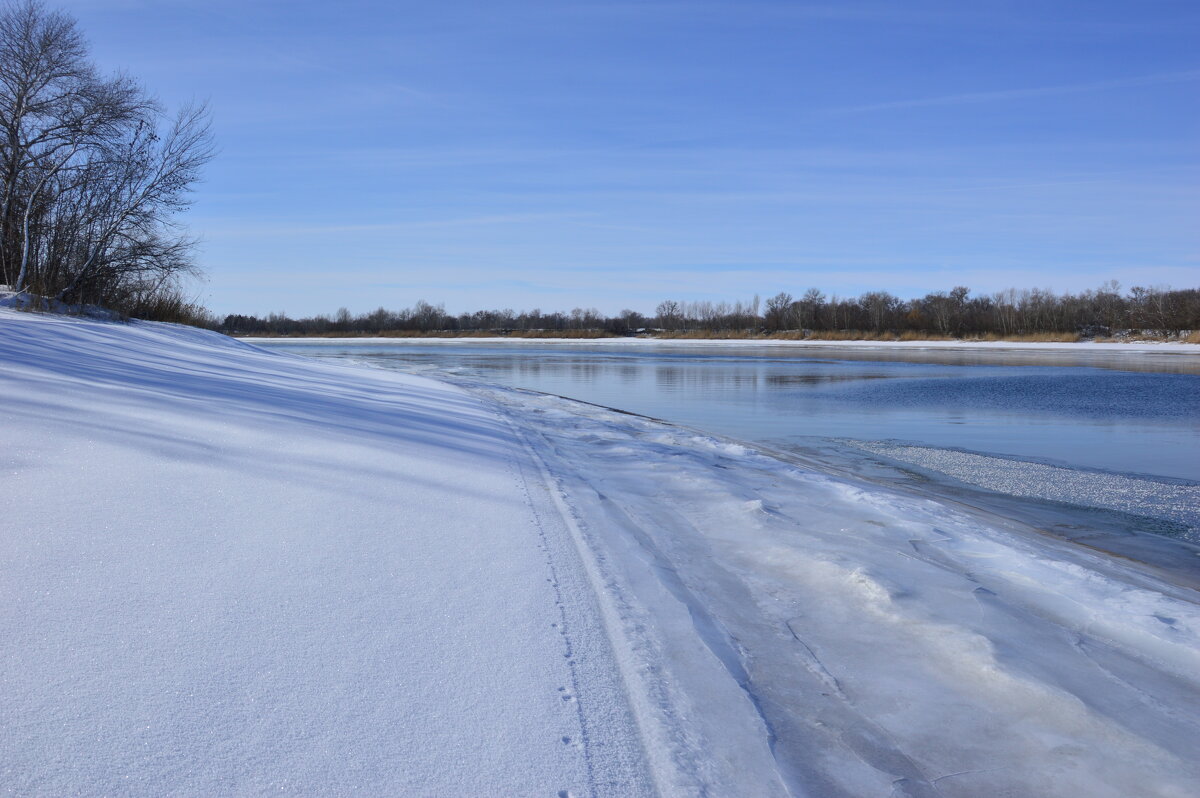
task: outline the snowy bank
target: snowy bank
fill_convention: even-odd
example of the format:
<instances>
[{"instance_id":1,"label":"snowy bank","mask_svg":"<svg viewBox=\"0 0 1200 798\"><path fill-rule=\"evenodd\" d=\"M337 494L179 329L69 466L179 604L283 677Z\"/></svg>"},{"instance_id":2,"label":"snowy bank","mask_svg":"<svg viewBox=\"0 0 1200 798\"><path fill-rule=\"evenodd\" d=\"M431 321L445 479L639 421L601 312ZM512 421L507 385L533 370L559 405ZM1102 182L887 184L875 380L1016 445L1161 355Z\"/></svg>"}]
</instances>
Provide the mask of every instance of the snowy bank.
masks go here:
<instances>
[{"instance_id":1,"label":"snowy bank","mask_svg":"<svg viewBox=\"0 0 1200 798\"><path fill-rule=\"evenodd\" d=\"M510 426L494 409L453 387L417 378L315 363L264 352L215 334L163 324L120 325L0 310L0 408L5 506L0 541L0 636L3 640L0 759L4 788L15 794L495 794L588 795L607 783L635 795L653 791L640 740L579 560L556 562L546 539L565 535Z\"/></svg>"},{"instance_id":2,"label":"snowy bank","mask_svg":"<svg viewBox=\"0 0 1200 798\"><path fill-rule=\"evenodd\" d=\"M500 343L517 346L551 345L621 347L759 347L763 348L904 351L941 350L990 351L1147 353L1200 356L1200 345L1180 342L1022 342L951 340L917 341L820 340L746 339L702 339L627 337L585 339L575 338L465 337L293 337L266 337L244 336L240 340L259 343L283 342L348 346L391 344L417 345L426 344L463 346Z\"/></svg>"},{"instance_id":3,"label":"snowy bank","mask_svg":"<svg viewBox=\"0 0 1200 798\"><path fill-rule=\"evenodd\" d=\"M1012 520L807 469L726 440L558 398L486 385L457 385L275 354L196 330L149 324L122 325L0 311L0 416L4 437L5 532L0 537L0 632L5 638L0 755L6 786L18 793L298 793L596 795L1190 796L1200 779L1200 595L1149 568L1047 537Z\"/></svg>"}]
</instances>

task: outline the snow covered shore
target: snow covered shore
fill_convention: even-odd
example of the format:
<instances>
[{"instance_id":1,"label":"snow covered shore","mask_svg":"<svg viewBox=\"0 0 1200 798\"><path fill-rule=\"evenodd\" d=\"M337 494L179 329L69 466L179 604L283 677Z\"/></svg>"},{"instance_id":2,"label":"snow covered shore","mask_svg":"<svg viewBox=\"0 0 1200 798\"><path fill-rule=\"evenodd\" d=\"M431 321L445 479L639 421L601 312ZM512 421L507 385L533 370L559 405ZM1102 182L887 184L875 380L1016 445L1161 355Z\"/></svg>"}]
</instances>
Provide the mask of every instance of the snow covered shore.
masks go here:
<instances>
[{"instance_id":1,"label":"snow covered shore","mask_svg":"<svg viewBox=\"0 0 1200 798\"><path fill-rule=\"evenodd\" d=\"M558 398L484 385L462 386L272 353L201 331L154 324L121 325L0 310L0 479L6 502L0 537L0 715L0 774L14 794L367 794L953 796L1190 796L1200 779L1200 594L1149 569L1036 534L1016 522L802 468L733 442Z\"/></svg>"},{"instance_id":2,"label":"snow covered shore","mask_svg":"<svg viewBox=\"0 0 1200 798\"><path fill-rule=\"evenodd\" d=\"M597 611L578 564L555 562L545 538L564 534L509 425L492 409L458 389L422 379L319 364L263 352L215 334L167 325L122 325L0 311L0 407L5 505L0 542L1 781L14 794L502 794L586 794L617 782L635 794L653 791L642 748Z\"/></svg>"},{"instance_id":3,"label":"snow covered shore","mask_svg":"<svg viewBox=\"0 0 1200 798\"><path fill-rule=\"evenodd\" d=\"M810 349L908 351L934 350L1058 352L1086 353L1090 352L1188 355L1200 358L1200 344L1177 342L1037 342L956 340L908 341L831 340L739 339L703 339L628 337L592 338L456 337L336 337L260 338L245 335L241 341L287 341L345 346L390 344L473 345L491 343L534 346L545 345L640 347L752 347Z\"/></svg>"}]
</instances>

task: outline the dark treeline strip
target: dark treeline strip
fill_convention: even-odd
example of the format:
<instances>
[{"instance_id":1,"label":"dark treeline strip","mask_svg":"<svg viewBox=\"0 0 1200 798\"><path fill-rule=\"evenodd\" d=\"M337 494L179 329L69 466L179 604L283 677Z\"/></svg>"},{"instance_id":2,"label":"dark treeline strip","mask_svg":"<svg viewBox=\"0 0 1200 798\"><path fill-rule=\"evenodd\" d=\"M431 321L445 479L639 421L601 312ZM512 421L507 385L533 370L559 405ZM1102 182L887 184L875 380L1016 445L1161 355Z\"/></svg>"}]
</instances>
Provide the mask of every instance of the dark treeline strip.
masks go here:
<instances>
[{"instance_id":1,"label":"dark treeline strip","mask_svg":"<svg viewBox=\"0 0 1200 798\"><path fill-rule=\"evenodd\" d=\"M945 337L999 336L1006 337L1047 335L1102 337L1129 329L1167 336L1200 329L1200 289L1175 290L1135 287L1123 294L1114 281L1096 290L1059 294L1037 289L1011 290L973 297L965 286L905 301L883 290L841 299L811 288L798 299L783 292L762 303L756 298L750 302L663 301L650 316L629 309L607 317L595 310L577 308L569 312L485 310L455 315L446 313L443 306L420 301L408 309L393 311L382 308L356 317L343 308L336 315L294 319L278 312L265 317L229 315L216 328L229 334L290 336L479 334L575 336L653 334L743 337L761 335L815 336L845 334Z\"/></svg>"}]
</instances>

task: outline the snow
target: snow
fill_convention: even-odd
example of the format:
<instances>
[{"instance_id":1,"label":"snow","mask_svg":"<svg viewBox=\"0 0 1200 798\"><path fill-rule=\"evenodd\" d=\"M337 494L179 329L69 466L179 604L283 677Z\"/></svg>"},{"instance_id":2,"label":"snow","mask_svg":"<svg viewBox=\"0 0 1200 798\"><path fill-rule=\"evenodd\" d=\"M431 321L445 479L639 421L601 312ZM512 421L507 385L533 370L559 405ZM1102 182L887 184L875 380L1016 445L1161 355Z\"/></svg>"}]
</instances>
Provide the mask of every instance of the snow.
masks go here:
<instances>
[{"instance_id":1,"label":"snow","mask_svg":"<svg viewBox=\"0 0 1200 798\"><path fill-rule=\"evenodd\" d=\"M161 325L122 325L0 311L0 427L4 432L2 482L6 503L0 547L0 717L0 782L14 794L422 794L650 794L653 786L605 632L575 562L557 562L541 538L566 535L539 484L526 484L530 465L504 418L463 391L427 380L312 363L275 355L209 333Z\"/></svg>"},{"instance_id":2,"label":"snow","mask_svg":"<svg viewBox=\"0 0 1200 798\"><path fill-rule=\"evenodd\" d=\"M0 485L7 500L0 535L0 774L13 794L301 794L971 796L1191 796L1200 780L1200 594L1150 568L1039 534L1017 521L785 462L742 443L562 399L484 384L457 384L274 353L198 330L155 324L117 324L0 309Z\"/></svg>"},{"instance_id":3,"label":"snow","mask_svg":"<svg viewBox=\"0 0 1200 798\"><path fill-rule=\"evenodd\" d=\"M102 320L116 320L120 318L118 313L95 305L71 304L55 299L31 294L25 291L14 292L9 285L0 284L0 308L6 308L73 315Z\"/></svg>"},{"instance_id":4,"label":"snow","mask_svg":"<svg viewBox=\"0 0 1200 798\"><path fill-rule=\"evenodd\" d=\"M1010 521L793 466L734 442L545 395L478 386L539 432L535 446L573 504L591 548L607 552L607 581L633 608L624 631L660 657L646 690L665 680L682 696L703 694L695 656L675 642L696 633L760 711L782 776L794 794L818 796L899 795L983 796L1000 795L1192 795L1200 777L1195 740L1200 726L1200 619L1196 590L1163 581L1153 571L1043 536ZM1200 550L1179 543L1180 555L1194 557Z\"/></svg>"},{"instance_id":5,"label":"snow","mask_svg":"<svg viewBox=\"0 0 1200 798\"><path fill-rule=\"evenodd\" d=\"M516 346L562 345L574 347L584 346L613 347L662 347L709 348L748 347L814 349L845 349L895 351L935 350L1060 352L1069 353L1107 352L1138 354L1159 354L1200 356L1200 345L1175 341L1165 342L1032 342L951 340L917 341L819 340L751 339L701 339L622 337L586 339L572 338L474 337L423 337L415 338L375 337L343 337L261 338L248 336L240 339L268 344L272 341L318 345L345 346L390 344L467 346L499 343Z\"/></svg>"}]
</instances>

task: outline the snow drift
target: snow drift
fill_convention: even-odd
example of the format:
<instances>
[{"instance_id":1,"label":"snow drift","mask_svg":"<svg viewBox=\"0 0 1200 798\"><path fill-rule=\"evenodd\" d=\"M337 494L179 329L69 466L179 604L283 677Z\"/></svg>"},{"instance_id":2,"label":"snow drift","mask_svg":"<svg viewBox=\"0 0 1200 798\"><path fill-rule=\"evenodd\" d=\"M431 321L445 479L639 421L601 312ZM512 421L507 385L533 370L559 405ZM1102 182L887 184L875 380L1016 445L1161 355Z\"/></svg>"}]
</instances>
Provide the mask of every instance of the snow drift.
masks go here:
<instances>
[{"instance_id":1,"label":"snow drift","mask_svg":"<svg viewBox=\"0 0 1200 798\"><path fill-rule=\"evenodd\" d=\"M501 794L590 794L602 781L651 792L639 741L588 590L563 591L540 535L536 492L523 486L522 451L503 417L458 389L426 380L283 358L203 331L156 324L111 324L0 311L0 416L5 504L0 540L1 760L4 787L18 794ZM591 683L578 686L567 645L592 659ZM587 689L586 718L575 699Z\"/></svg>"}]
</instances>

